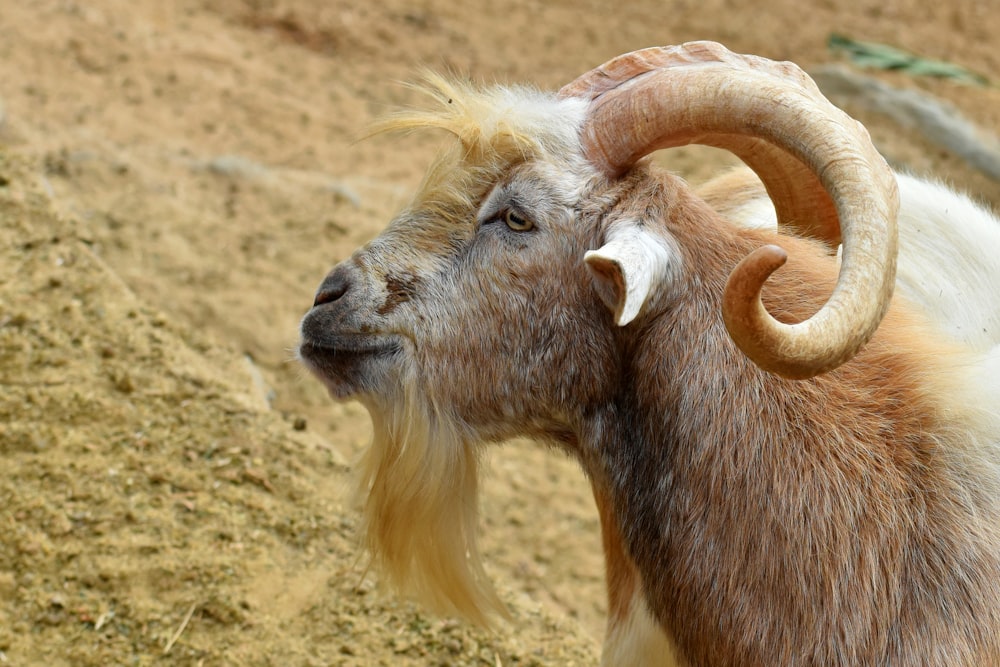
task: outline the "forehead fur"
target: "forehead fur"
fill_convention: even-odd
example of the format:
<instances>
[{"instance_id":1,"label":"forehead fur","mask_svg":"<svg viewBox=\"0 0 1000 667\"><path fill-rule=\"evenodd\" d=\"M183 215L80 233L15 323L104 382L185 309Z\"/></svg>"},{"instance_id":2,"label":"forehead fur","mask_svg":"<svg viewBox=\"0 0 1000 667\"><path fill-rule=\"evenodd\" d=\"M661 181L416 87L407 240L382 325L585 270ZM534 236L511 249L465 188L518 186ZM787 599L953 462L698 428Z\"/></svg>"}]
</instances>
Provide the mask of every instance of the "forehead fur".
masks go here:
<instances>
[{"instance_id":1,"label":"forehead fur","mask_svg":"<svg viewBox=\"0 0 1000 667\"><path fill-rule=\"evenodd\" d=\"M439 156L425 178L413 204L422 208L433 208L444 214L470 210L486 188L512 166L526 161L538 159L568 165L583 163L578 134L588 104L581 99L560 99L554 94L523 86L500 86L478 87L468 82L426 72L421 83L415 85L432 103L426 108L400 111L385 118L373 128L372 133L439 129L452 134L458 141Z\"/></svg>"}]
</instances>

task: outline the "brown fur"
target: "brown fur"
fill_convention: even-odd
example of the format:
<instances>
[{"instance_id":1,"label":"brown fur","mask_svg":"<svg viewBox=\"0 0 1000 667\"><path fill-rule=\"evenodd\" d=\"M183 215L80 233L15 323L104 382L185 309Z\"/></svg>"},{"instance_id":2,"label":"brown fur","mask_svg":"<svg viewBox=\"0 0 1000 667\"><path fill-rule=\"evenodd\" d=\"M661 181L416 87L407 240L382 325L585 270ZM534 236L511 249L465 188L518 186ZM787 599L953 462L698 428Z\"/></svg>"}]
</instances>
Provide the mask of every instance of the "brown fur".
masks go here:
<instances>
[{"instance_id":1,"label":"brown fur","mask_svg":"<svg viewBox=\"0 0 1000 667\"><path fill-rule=\"evenodd\" d=\"M632 599L640 583L638 576L625 550L613 507L604 492L594 486L593 491L602 531L602 543L606 567L606 583L608 602L608 624L613 627L622 623L626 620L629 613Z\"/></svg>"},{"instance_id":2,"label":"brown fur","mask_svg":"<svg viewBox=\"0 0 1000 667\"><path fill-rule=\"evenodd\" d=\"M729 218L741 207L749 203L760 199L763 193L766 197L763 184L753 171L745 168L737 168L729 171L706 182L697 189L698 196L720 214L724 217Z\"/></svg>"}]
</instances>

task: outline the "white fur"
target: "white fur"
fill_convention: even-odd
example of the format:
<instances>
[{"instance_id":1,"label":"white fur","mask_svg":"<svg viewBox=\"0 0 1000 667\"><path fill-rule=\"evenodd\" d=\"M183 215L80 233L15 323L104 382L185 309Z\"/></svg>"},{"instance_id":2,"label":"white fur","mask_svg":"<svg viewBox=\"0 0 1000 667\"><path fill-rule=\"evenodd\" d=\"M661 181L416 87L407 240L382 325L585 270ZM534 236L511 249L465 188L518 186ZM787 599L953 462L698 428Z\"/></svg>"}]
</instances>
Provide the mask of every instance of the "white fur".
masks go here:
<instances>
[{"instance_id":1,"label":"white fur","mask_svg":"<svg viewBox=\"0 0 1000 667\"><path fill-rule=\"evenodd\" d=\"M985 351L1000 342L1000 221L968 198L941 185L902 175L898 178L902 203L899 218L900 240L897 274L897 293L918 305L954 339L980 351Z\"/></svg>"},{"instance_id":2,"label":"white fur","mask_svg":"<svg viewBox=\"0 0 1000 667\"><path fill-rule=\"evenodd\" d=\"M603 647L601 663L601 667L683 667L684 663L677 658L675 648L672 640L652 616L638 588L632 598L627 616L609 627Z\"/></svg>"},{"instance_id":3,"label":"white fur","mask_svg":"<svg viewBox=\"0 0 1000 667\"><path fill-rule=\"evenodd\" d=\"M1000 221L982 206L942 185L899 173L897 179L900 193L899 248L896 284L896 295L914 303L951 338L981 353L1000 343ZM761 188L759 196L745 201L726 212L729 218L738 224L752 228L773 228L777 225L774 209Z\"/></svg>"}]
</instances>

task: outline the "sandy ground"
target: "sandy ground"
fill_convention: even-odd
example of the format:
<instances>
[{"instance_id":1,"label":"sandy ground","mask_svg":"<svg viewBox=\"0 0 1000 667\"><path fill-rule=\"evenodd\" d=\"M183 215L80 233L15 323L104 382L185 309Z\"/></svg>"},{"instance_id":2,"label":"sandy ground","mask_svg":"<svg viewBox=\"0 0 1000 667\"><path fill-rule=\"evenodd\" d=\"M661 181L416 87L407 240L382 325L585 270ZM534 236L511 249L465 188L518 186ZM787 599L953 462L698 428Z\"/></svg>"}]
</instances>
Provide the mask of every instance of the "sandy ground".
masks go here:
<instances>
[{"instance_id":1,"label":"sandy ground","mask_svg":"<svg viewBox=\"0 0 1000 667\"><path fill-rule=\"evenodd\" d=\"M825 47L830 32L886 43L959 64L1000 81L1000 12L991 0L859 2L773 0L765 10L726 0L611 3L521 0L509 3L386 0L379 3L306 0L99 0L43 0L0 5L0 665L592 665L597 661L604 609L598 525L587 485L573 463L522 441L494 450L483 500L483 544L490 570L514 617L489 632L437 617L381 591L357 549L349 465L370 437L367 416L358 405L335 405L292 359L298 322L326 270L379 230L406 201L437 145L434 137L357 139L372 118L412 98L404 82L423 64L485 81L522 81L553 89L621 51L694 39L716 39L739 51L796 61L809 69L843 61ZM905 122L845 98L893 163L949 181L997 205L1000 187ZM885 72L880 82L943 99L987 134L1000 131L1000 90ZM681 149L658 159L696 181L733 162L717 150Z\"/></svg>"}]
</instances>

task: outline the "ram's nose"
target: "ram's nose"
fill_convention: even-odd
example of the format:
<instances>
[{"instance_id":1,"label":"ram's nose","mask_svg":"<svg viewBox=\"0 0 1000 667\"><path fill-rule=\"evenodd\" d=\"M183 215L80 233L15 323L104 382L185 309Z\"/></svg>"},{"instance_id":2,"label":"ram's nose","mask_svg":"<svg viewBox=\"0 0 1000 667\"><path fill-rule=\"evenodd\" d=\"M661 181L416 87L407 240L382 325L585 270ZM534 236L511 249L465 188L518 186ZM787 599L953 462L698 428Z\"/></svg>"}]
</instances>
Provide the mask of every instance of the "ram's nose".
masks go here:
<instances>
[{"instance_id":1,"label":"ram's nose","mask_svg":"<svg viewBox=\"0 0 1000 667\"><path fill-rule=\"evenodd\" d=\"M327 303L331 303L340 299L350 291L354 282L351 269L348 265L342 264L334 268L325 278L317 290L313 306L314 308Z\"/></svg>"}]
</instances>

